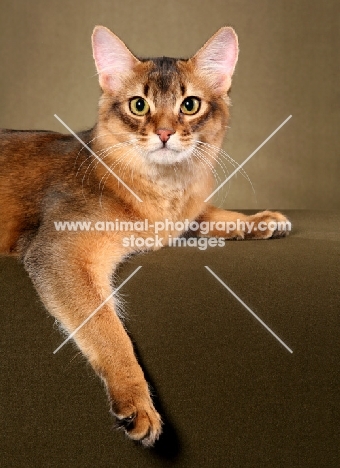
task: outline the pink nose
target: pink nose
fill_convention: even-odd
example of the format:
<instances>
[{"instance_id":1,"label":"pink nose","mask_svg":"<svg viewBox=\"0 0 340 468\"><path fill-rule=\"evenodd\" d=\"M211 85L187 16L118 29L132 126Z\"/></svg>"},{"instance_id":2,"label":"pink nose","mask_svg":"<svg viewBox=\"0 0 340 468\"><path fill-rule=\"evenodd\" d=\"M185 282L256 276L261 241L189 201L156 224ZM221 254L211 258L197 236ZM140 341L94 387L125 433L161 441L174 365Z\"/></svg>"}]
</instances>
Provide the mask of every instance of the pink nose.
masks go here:
<instances>
[{"instance_id":1,"label":"pink nose","mask_svg":"<svg viewBox=\"0 0 340 468\"><path fill-rule=\"evenodd\" d=\"M158 129L156 133L159 137L162 142L165 143L169 140L170 136L174 134L175 133L174 130L170 129L165 129L161 128L159 129Z\"/></svg>"}]
</instances>

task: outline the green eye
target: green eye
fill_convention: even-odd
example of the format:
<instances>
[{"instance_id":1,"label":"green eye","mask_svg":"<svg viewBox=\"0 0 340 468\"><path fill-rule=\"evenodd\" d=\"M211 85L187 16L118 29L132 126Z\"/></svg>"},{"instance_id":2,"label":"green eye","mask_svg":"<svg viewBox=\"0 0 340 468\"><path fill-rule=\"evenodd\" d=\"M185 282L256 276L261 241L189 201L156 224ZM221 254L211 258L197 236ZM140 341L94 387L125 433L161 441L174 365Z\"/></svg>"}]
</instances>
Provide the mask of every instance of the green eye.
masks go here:
<instances>
[{"instance_id":1,"label":"green eye","mask_svg":"<svg viewBox=\"0 0 340 468\"><path fill-rule=\"evenodd\" d=\"M135 97L130 100L130 109L132 113L138 116L142 116L146 115L149 111L150 108L149 105L145 99L141 97Z\"/></svg>"},{"instance_id":2,"label":"green eye","mask_svg":"<svg viewBox=\"0 0 340 468\"><path fill-rule=\"evenodd\" d=\"M193 97L187 97L182 103L180 108L181 112L188 115L192 115L197 113L199 111L201 102L199 98Z\"/></svg>"}]
</instances>

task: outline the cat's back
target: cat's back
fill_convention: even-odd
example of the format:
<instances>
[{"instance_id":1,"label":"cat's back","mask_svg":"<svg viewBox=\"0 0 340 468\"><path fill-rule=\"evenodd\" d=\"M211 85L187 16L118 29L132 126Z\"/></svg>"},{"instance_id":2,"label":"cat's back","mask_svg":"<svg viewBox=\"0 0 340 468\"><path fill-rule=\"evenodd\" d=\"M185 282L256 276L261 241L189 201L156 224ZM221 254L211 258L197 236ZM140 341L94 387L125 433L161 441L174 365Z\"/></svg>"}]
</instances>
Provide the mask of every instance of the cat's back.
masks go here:
<instances>
[{"instance_id":1,"label":"cat's back","mask_svg":"<svg viewBox=\"0 0 340 468\"><path fill-rule=\"evenodd\" d=\"M83 147L73 135L67 135L55 132L42 130L18 130L0 129L0 195L2 186L9 184L12 185L16 179L23 183L25 182L21 174L25 174L25 180L33 187L43 179L49 177L53 174L54 178L64 177L64 174L69 172L69 167L73 165L78 155ZM79 134L83 141L90 141L91 130L87 130Z\"/></svg>"},{"instance_id":2,"label":"cat's back","mask_svg":"<svg viewBox=\"0 0 340 468\"><path fill-rule=\"evenodd\" d=\"M22 164L26 164L33 160L37 162L38 159L50 159L56 156L62 158L76 150L79 144L72 135L66 135L56 132L41 130L22 130L0 129L0 159L2 163L10 163L16 161Z\"/></svg>"},{"instance_id":3,"label":"cat's back","mask_svg":"<svg viewBox=\"0 0 340 468\"><path fill-rule=\"evenodd\" d=\"M37 131L11 130L1 129L0 134L0 253L7 253L12 251L21 232L26 229L30 229L38 224L41 214L41 203L48 192L56 186L67 187L68 182L74 177L74 169L77 158L83 146L72 136L49 131ZM90 141L91 130L79 134L84 141Z\"/></svg>"}]
</instances>

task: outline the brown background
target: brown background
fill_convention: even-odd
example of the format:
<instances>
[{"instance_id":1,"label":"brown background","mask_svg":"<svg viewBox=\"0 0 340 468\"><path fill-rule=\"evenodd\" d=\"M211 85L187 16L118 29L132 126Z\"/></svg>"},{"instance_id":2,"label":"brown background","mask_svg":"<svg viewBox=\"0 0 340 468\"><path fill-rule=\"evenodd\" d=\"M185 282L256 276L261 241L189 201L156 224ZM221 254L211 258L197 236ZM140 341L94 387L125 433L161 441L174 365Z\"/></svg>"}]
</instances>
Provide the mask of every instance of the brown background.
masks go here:
<instances>
[{"instance_id":1,"label":"brown background","mask_svg":"<svg viewBox=\"0 0 340 468\"><path fill-rule=\"evenodd\" d=\"M234 159L241 163L280 124L292 113L293 117L245 166L256 192L240 174L219 193L218 202L229 208L299 208L336 209L340 207L340 190L338 180L340 171L338 134L340 106L339 73L340 28L339 21L340 5L338 1L284 0L234 0L171 0L166 1L152 0L99 0L95 1L37 0L30 2L22 0L2 0L0 66L0 127L26 129L51 129L63 132L63 128L52 115L57 114L75 131L92 126L95 120L99 90L91 51L90 38L93 27L97 24L103 24L119 35L136 54L151 56L164 55L185 57L191 55L222 25L232 25L238 33L240 42L240 58L236 71L232 93L233 108L231 126L224 147ZM227 199L223 202L223 197L229 191Z\"/></svg>"}]
</instances>

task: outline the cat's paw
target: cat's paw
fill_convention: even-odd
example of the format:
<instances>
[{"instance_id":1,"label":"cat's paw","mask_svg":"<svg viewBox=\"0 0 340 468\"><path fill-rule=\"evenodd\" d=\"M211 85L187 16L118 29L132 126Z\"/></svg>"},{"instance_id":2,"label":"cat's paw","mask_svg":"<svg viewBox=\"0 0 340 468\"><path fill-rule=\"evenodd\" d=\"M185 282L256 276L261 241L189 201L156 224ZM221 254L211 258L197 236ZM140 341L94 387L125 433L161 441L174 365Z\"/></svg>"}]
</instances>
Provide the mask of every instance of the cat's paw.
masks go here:
<instances>
[{"instance_id":1,"label":"cat's paw","mask_svg":"<svg viewBox=\"0 0 340 468\"><path fill-rule=\"evenodd\" d=\"M130 394L126 393L123 399L111 401L111 412L116 420L116 427L123 430L130 439L140 442L147 447L151 447L160 436L162 429L162 423L161 418L155 409L149 395L143 396L135 394Z\"/></svg>"},{"instance_id":2,"label":"cat's paw","mask_svg":"<svg viewBox=\"0 0 340 468\"><path fill-rule=\"evenodd\" d=\"M246 238L259 239L264 239L284 237L288 235L291 229L291 223L284 215L279 212L263 211L249 217L249 225L252 228L246 233Z\"/></svg>"}]
</instances>

